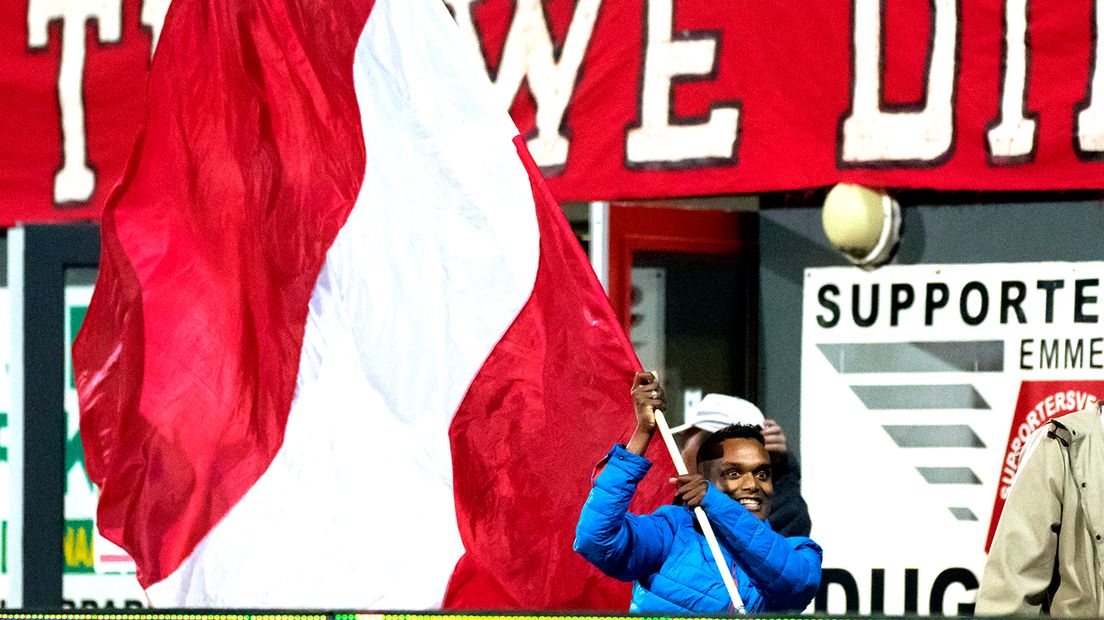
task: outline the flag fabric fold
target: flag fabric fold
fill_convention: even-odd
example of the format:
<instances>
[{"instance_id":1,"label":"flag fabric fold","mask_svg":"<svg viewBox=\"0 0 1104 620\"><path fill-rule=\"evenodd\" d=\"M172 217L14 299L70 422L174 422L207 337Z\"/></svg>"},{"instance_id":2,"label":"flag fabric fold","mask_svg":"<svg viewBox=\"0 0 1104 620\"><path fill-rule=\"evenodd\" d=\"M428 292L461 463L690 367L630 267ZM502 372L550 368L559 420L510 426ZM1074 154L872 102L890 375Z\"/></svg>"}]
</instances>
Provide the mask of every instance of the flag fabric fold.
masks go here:
<instances>
[{"instance_id":1,"label":"flag fabric fold","mask_svg":"<svg viewBox=\"0 0 1104 620\"><path fill-rule=\"evenodd\" d=\"M171 6L151 75L149 118L124 175L104 211L100 280L73 352L87 468L102 492L97 517L102 533L131 553L152 603L163 606L406 609L438 607L624 609L629 590L599 575L570 551L574 522L588 490L592 465L631 424L630 380L636 361L580 248L470 49L465 48L443 4L436 0L388 0L324 3L288 0L200 0ZM651 485L643 503L654 504L664 489Z\"/></svg>"}]
</instances>

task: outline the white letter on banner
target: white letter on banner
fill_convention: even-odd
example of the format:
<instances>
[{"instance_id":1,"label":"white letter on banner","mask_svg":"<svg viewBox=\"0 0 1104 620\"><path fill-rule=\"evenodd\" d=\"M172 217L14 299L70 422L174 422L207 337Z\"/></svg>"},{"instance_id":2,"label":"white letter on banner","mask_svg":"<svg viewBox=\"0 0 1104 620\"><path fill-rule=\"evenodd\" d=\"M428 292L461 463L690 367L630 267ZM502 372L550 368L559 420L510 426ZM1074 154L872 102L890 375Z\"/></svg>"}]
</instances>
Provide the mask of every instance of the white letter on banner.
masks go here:
<instances>
[{"instance_id":1,"label":"white letter on banner","mask_svg":"<svg viewBox=\"0 0 1104 620\"><path fill-rule=\"evenodd\" d=\"M518 0L504 45L496 76L492 75L495 90L504 106L511 105L524 79L528 77L528 83L536 104L535 135L528 139L527 145L536 163L543 168L563 166L567 160L570 141L559 132L573 92L581 64L592 35L601 0L580 0L576 3L573 16L562 48L557 54L540 0ZM472 46L479 48L479 39L470 6L483 0L445 0Z\"/></svg>"},{"instance_id":2,"label":"white letter on banner","mask_svg":"<svg viewBox=\"0 0 1104 620\"><path fill-rule=\"evenodd\" d=\"M42 48L48 44L50 21L61 20L61 59L57 87L60 109L63 141L62 166L55 176L53 197L54 203L87 202L95 190L95 174L88 165L83 98L82 94L85 53L85 23L93 18L98 21L99 42L104 43L119 42L122 8L122 0L29 0L27 12L28 43L31 48Z\"/></svg>"},{"instance_id":3,"label":"white letter on banner","mask_svg":"<svg viewBox=\"0 0 1104 620\"><path fill-rule=\"evenodd\" d=\"M954 140L954 98L958 18L956 0L934 0L932 19L934 30L925 87L926 101L921 109L886 112L881 111L882 80L881 66L881 0L854 0L854 77L852 108L842 125L841 164L848 165L887 162L931 164L949 152Z\"/></svg>"},{"instance_id":4,"label":"white letter on banner","mask_svg":"<svg viewBox=\"0 0 1104 620\"><path fill-rule=\"evenodd\" d=\"M1027 31L1028 0L1007 0L1005 7L1005 54L1003 66L1000 118L991 124L987 134L990 160L999 163L1018 163L1029 159L1033 156L1036 144L1037 114L1028 114L1026 110L1026 94L1028 62Z\"/></svg>"},{"instance_id":5,"label":"white letter on banner","mask_svg":"<svg viewBox=\"0 0 1104 620\"><path fill-rule=\"evenodd\" d=\"M150 57L152 57L155 51L166 14L171 0L144 0L141 13L141 23L151 29L151 36Z\"/></svg>"},{"instance_id":6,"label":"white letter on banner","mask_svg":"<svg viewBox=\"0 0 1104 620\"><path fill-rule=\"evenodd\" d=\"M1083 159L1095 160L1104 159L1104 82L1101 78L1101 69L1104 65L1104 50L1100 43L1099 37L1104 24L1104 0L1094 0L1094 22L1092 30L1093 39L1090 49L1094 49L1094 56L1091 60L1088 93L1086 98L1076 108L1075 126L1077 138L1076 147L1079 156Z\"/></svg>"},{"instance_id":7,"label":"white letter on banner","mask_svg":"<svg viewBox=\"0 0 1104 620\"><path fill-rule=\"evenodd\" d=\"M740 109L738 105L714 106L705 119L683 119L672 124L672 79L683 76L708 76L715 71L718 45L717 34L680 32L678 41L673 36L673 0L647 0L647 37L643 65L639 122L626 132L626 162L631 167L646 167L650 164L667 164L671 167L710 161L735 161Z\"/></svg>"}]
</instances>

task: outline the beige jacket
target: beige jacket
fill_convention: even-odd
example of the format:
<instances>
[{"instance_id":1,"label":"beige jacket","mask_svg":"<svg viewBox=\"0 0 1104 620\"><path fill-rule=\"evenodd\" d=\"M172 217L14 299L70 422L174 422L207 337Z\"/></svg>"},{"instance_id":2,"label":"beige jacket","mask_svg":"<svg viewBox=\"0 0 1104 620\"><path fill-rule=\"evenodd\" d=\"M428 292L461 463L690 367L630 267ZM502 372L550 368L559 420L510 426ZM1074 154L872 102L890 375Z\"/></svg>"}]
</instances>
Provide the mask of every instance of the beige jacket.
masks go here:
<instances>
[{"instance_id":1,"label":"beige jacket","mask_svg":"<svg viewBox=\"0 0 1104 620\"><path fill-rule=\"evenodd\" d=\"M1102 562L1104 554L1104 435L1098 405L1053 420L1030 440L995 534L979 588L975 613L979 615L998 615L1050 613L1055 616L1104 616L1104 600Z\"/></svg>"}]
</instances>

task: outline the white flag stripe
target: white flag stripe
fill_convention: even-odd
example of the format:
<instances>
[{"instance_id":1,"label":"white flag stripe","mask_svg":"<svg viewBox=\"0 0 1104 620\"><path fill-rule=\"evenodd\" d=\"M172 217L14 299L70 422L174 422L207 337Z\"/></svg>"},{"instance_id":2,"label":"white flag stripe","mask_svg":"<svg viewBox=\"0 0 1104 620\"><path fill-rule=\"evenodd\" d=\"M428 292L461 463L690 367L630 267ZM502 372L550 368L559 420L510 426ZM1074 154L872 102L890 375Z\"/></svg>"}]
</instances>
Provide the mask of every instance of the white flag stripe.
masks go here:
<instances>
[{"instance_id":1,"label":"white flag stripe","mask_svg":"<svg viewBox=\"0 0 1104 620\"><path fill-rule=\"evenodd\" d=\"M282 448L263 477L204 539L182 567L147 591L154 605L385 609L439 607L453 566L463 551L455 520L448 430L451 419L476 372L529 297L536 274L538 241L531 186L511 141L517 129L495 102L486 76L459 39L455 24L439 0L378 0L358 44L353 71L365 139L366 175L357 203L330 250L312 296L296 391Z\"/></svg>"}]
</instances>

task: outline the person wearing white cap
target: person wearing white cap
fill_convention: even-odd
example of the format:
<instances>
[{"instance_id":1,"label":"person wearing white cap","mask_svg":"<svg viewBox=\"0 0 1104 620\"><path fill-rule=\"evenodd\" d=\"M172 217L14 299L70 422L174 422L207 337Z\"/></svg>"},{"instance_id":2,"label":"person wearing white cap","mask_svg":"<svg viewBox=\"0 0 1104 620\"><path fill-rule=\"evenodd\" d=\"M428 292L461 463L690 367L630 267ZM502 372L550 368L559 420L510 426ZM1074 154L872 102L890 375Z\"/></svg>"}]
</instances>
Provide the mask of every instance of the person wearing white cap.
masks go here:
<instances>
[{"instance_id":1,"label":"person wearing white cap","mask_svg":"<svg viewBox=\"0 0 1104 620\"><path fill-rule=\"evenodd\" d=\"M697 462L697 451L703 440L710 434L732 424L756 426L762 429L766 449L772 458L774 493L769 518L772 529L785 536L809 536L811 529L811 520L806 503L800 493L800 465L797 459L788 449L786 438L781 426L774 420L766 418L756 405L742 398L723 394L711 393L704 396L698 404L688 409L685 414L685 423L670 429L681 445L681 455L689 470L693 470Z\"/></svg>"}]
</instances>

